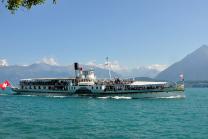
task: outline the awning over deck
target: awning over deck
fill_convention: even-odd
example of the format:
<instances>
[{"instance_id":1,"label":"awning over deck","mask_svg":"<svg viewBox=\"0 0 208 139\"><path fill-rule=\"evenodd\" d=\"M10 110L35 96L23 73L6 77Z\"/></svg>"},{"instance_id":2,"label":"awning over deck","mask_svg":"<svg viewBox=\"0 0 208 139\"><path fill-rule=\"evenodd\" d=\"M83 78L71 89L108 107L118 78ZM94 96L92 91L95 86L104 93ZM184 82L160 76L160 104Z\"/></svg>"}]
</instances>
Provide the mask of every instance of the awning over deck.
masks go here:
<instances>
[{"instance_id":1,"label":"awning over deck","mask_svg":"<svg viewBox=\"0 0 208 139\"><path fill-rule=\"evenodd\" d=\"M136 86L142 86L155 85L164 85L168 83L166 82L155 82L141 81L136 81L130 84L127 85Z\"/></svg>"}]
</instances>

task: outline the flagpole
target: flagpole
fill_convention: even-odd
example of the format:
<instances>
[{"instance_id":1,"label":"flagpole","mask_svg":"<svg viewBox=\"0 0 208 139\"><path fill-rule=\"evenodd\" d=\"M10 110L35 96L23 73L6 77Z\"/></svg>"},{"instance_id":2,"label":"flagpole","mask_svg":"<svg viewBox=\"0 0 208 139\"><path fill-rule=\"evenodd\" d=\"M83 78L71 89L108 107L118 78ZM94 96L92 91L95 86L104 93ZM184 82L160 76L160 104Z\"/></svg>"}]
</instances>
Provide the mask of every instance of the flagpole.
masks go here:
<instances>
[{"instance_id":1,"label":"flagpole","mask_svg":"<svg viewBox=\"0 0 208 139\"><path fill-rule=\"evenodd\" d=\"M106 57L106 61L109 73L110 81L111 79L111 74L109 61L109 57Z\"/></svg>"}]
</instances>

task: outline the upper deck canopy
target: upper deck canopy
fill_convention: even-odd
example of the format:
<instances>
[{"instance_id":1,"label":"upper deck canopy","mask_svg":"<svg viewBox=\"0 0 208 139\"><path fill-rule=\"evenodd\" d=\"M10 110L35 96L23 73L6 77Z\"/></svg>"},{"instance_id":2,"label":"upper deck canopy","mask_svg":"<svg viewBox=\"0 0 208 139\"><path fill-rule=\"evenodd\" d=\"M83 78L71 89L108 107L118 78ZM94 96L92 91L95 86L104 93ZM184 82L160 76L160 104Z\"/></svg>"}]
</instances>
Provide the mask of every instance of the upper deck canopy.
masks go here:
<instances>
[{"instance_id":1,"label":"upper deck canopy","mask_svg":"<svg viewBox=\"0 0 208 139\"><path fill-rule=\"evenodd\" d=\"M44 81L57 80L73 80L76 78L32 78L30 79L22 79L19 81Z\"/></svg>"},{"instance_id":2,"label":"upper deck canopy","mask_svg":"<svg viewBox=\"0 0 208 139\"><path fill-rule=\"evenodd\" d=\"M154 85L164 85L168 83L166 82L156 82L142 81L136 81L127 85L138 86Z\"/></svg>"}]
</instances>

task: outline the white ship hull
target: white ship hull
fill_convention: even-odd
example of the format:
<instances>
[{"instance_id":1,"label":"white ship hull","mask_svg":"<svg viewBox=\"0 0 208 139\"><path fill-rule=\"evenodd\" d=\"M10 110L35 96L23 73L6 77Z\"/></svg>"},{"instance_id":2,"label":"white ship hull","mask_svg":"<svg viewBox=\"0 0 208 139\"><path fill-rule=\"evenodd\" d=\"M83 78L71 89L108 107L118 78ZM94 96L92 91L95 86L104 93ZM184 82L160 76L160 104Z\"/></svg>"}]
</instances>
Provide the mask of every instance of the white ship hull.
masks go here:
<instances>
[{"instance_id":1,"label":"white ship hull","mask_svg":"<svg viewBox=\"0 0 208 139\"><path fill-rule=\"evenodd\" d=\"M139 98L166 98L171 97L176 98L174 97L180 98L184 98L185 96L184 91L179 91L181 90L175 91L177 90L165 91L157 91L149 90L151 91L145 90L134 91L118 92L108 92L102 93L104 92L85 93L78 94L76 93L71 93L67 91L42 91L32 90L28 91L24 90L16 89L13 91L18 92L15 94L20 95L45 96L68 96L77 97L75 96L84 97L113 97L117 96L122 97Z\"/></svg>"}]
</instances>

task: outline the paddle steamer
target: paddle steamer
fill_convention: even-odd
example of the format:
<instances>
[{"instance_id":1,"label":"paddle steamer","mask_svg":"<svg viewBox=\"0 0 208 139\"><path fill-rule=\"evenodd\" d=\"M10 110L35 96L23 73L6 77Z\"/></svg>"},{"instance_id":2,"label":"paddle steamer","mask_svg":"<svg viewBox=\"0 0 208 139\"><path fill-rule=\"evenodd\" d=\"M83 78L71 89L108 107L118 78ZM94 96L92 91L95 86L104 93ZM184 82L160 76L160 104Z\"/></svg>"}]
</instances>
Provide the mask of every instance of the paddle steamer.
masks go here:
<instances>
[{"instance_id":1,"label":"paddle steamer","mask_svg":"<svg viewBox=\"0 0 208 139\"><path fill-rule=\"evenodd\" d=\"M127 79L121 79L117 78L105 80L97 79L93 70L84 70L80 67L78 63L74 63L75 77L73 78L46 78L24 79L20 80L19 87L17 88L12 88L17 94L24 95L54 95L63 96L61 95L68 96L88 96L95 97L116 96L120 96L136 98L166 97L175 96L184 96L184 85L183 81L177 83L163 82L136 81Z\"/></svg>"}]
</instances>

